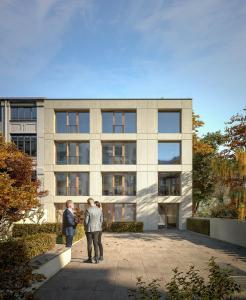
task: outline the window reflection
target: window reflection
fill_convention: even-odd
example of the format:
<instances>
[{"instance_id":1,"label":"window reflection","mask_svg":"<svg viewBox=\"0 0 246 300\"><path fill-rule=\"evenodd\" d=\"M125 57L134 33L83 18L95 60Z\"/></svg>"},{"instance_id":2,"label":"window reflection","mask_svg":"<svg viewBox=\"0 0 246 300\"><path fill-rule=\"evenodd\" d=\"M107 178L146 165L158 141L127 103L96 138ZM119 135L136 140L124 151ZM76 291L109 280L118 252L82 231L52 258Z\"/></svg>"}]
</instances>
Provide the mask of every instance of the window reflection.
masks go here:
<instances>
[{"instance_id":1,"label":"window reflection","mask_svg":"<svg viewBox=\"0 0 246 300\"><path fill-rule=\"evenodd\" d=\"M158 163L161 164L181 164L181 143L179 142L159 142L158 145Z\"/></svg>"},{"instance_id":2,"label":"window reflection","mask_svg":"<svg viewBox=\"0 0 246 300\"><path fill-rule=\"evenodd\" d=\"M172 195L177 196L181 195L181 187L180 183L181 179L180 180L181 174L180 172L163 172L158 174L158 194L167 196Z\"/></svg>"},{"instance_id":3,"label":"window reflection","mask_svg":"<svg viewBox=\"0 0 246 300\"><path fill-rule=\"evenodd\" d=\"M181 131L181 112L179 111L159 111L158 114L158 132L161 133L180 133Z\"/></svg>"},{"instance_id":4,"label":"window reflection","mask_svg":"<svg viewBox=\"0 0 246 300\"><path fill-rule=\"evenodd\" d=\"M102 146L102 150L103 164L136 164L136 143L134 142L117 142L113 143L103 143Z\"/></svg>"},{"instance_id":5,"label":"window reflection","mask_svg":"<svg viewBox=\"0 0 246 300\"><path fill-rule=\"evenodd\" d=\"M132 196L136 195L136 173L132 172L126 173L112 173L104 172L106 173L102 173L102 182L103 186L102 187L102 194L105 195L127 195Z\"/></svg>"},{"instance_id":6,"label":"window reflection","mask_svg":"<svg viewBox=\"0 0 246 300\"><path fill-rule=\"evenodd\" d=\"M89 112L56 112L56 132L59 133L89 133Z\"/></svg>"},{"instance_id":7,"label":"window reflection","mask_svg":"<svg viewBox=\"0 0 246 300\"><path fill-rule=\"evenodd\" d=\"M56 173L56 193L57 195L68 196L76 196L89 195L89 174L86 172L72 172L66 173L58 172L60 173Z\"/></svg>"},{"instance_id":8,"label":"window reflection","mask_svg":"<svg viewBox=\"0 0 246 300\"><path fill-rule=\"evenodd\" d=\"M89 164L89 143L87 142L57 142L56 145L56 163L59 164Z\"/></svg>"},{"instance_id":9,"label":"window reflection","mask_svg":"<svg viewBox=\"0 0 246 300\"><path fill-rule=\"evenodd\" d=\"M103 132L106 133L135 133L136 131L136 112L119 111L105 112L106 111L102 112L102 119L103 125L102 123Z\"/></svg>"}]
</instances>

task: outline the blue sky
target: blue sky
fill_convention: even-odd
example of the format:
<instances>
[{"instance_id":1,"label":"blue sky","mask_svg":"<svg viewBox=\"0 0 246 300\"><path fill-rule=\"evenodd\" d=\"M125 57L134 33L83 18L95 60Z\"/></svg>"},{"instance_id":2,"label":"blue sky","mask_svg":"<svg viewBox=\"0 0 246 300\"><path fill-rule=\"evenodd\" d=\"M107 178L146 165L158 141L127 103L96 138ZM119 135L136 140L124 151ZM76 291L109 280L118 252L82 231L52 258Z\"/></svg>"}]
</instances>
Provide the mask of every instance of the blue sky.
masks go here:
<instances>
[{"instance_id":1,"label":"blue sky","mask_svg":"<svg viewBox=\"0 0 246 300\"><path fill-rule=\"evenodd\" d=\"M75 0L0 0L0 96L34 96L83 98L90 97L124 97L128 98L135 97L193 98L195 112L200 114L206 123L203 132L224 129L224 123L232 115L242 110L246 103L246 0Z\"/></svg>"}]
</instances>

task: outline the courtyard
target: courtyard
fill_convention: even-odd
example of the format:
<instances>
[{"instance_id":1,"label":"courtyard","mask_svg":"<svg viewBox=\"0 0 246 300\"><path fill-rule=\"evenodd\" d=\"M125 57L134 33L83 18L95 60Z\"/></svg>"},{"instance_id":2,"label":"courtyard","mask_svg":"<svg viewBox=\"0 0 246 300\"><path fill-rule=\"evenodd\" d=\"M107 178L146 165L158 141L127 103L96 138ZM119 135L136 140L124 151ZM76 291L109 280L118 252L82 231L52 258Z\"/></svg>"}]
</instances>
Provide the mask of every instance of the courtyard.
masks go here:
<instances>
[{"instance_id":1,"label":"courtyard","mask_svg":"<svg viewBox=\"0 0 246 300\"><path fill-rule=\"evenodd\" d=\"M211 239L205 236L186 231L168 229L160 231L140 233L124 233L120 234L106 233L103 236L104 252L104 261L98 264L87 264L83 262L87 258L86 245L86 240L84 239L73 246L72 251L72 260L68 265L42 286L36 293L36 297L41 300L57 300L55 299L84 300L124 300L128 299L127 289L135 287L137 277L140 276L147 282L157 278L161 280L162 288L169 281L172 275L172 268L177 267L182 271L186 271L192 263L200 270L203 275L207 275L207 263L211 255L215 257L218 264L222 266L226 266L232 269L236 280L240 283L243 290L242 294L239 299L246 299L245 288L246 290L246 248L237 246Z\"/></svg>"}]
</instances>

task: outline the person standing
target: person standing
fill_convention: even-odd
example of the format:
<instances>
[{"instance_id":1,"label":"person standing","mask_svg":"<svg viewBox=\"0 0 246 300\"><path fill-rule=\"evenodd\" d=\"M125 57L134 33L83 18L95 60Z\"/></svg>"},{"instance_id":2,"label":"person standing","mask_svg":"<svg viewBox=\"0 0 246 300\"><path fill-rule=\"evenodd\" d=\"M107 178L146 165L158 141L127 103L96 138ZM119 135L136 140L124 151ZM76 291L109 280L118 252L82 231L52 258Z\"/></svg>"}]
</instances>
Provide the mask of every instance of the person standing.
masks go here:
<instances>
[{"instance_id":1,"label":"person standing","mask_svg":"<svg viewBox=\"0 0 246 300\"><path fill-rule=\"evenodd\" d=\"M84 262L93 263L92 256L92 244L93 242L95 257L95 263L99 263L99 254L98 239L99 233L102 229L103 216L102 215L102 210L96 206L94 201L92 198L88 198L87 202L89 206L86 210L85 213L84 226L86 234L87 240L88 259Z\"/></svg>"},{"instance_id":2,"label":"person standing","mask_svg":"<svg viewBox=\"0 0 246 300\"><path fill-rule=\"evenodd\" d=\"M66 203L66 208L63 213L63 217L62 232L66 237L66 247L72 247L73 240L73 236L74 236L77 224L74 214L74 204L72 200L67 200Z\"/></svg>"},{"instance_id":3,"label":"person standing","mask_svg":"<svg viewBox=\"0 0 246 300\"><path fill-rule=\"evenodd\" d=\"M103 261L103 252L102 237L102 227L101 230L99 233L98 238L99 254L100 255L99 260L102 261ZM102 210L102 206L100 202L99 201L95 201L95 205Z\"/></svg>"}]
</instances>

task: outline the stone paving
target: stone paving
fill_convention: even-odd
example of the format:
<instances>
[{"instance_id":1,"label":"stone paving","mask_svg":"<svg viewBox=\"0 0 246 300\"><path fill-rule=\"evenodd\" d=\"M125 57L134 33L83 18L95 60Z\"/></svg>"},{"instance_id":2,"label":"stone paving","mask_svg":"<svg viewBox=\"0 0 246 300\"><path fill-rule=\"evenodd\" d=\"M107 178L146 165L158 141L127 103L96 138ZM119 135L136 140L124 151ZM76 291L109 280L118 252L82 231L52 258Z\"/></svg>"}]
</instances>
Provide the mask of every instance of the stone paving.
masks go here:
<instances>
[{"instance_id":1,"label":"stone paving","mask_svg":"<svg viewBox=\"0 0 246 300\"><path fill-rule=\"evenodd\" d=\"M83 262L87 257L86 252L86 241L85 239L73 246L72 253L72 261L39 289L36 293L36 298L42 300L55 300L59 299L66 300L128 300L127 292L128 288L135 287L136 277L141 276L148 282L155 278L159 278L163 287L170 280L173 268L177 267L181 270L185 270L193 263L205 276L207 273L207 262L211 256L217 257L217 262L221 264L230 266L234 271L234 275L242 276L246 276L246 248L239 247L211 239L201 235L185 231L172 230L168 229L162 231L137 234L132 233L116 234L107 233L103 234L103 239L105 255L105 260L98 264L87 264ZM246 295L243 293L240 299L246 299Z\"/></svg>"}]
</instances>

